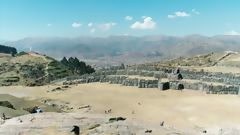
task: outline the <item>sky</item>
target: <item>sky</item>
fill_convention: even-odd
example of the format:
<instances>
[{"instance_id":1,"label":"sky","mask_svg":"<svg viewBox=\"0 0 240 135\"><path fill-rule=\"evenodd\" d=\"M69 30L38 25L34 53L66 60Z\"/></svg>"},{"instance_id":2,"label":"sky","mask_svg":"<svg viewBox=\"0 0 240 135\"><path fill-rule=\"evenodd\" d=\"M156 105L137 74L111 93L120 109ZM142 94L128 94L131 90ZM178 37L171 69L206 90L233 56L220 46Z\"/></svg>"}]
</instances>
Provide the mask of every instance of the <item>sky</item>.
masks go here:
<instances>
[{"instance_id":1,"label":"sky","mask_svg":"<svg viewBox=\"0 0 240 135\"><path fill-rule=\"evenodd\" d=\"M240 35L240 0L0 0L0 40L16 40L28 37L69 37L88 36L101 37L113 35L130 35L134 36L155 35L161 35L184 36L194 34L198 34L207 36L222 35Z\"/></svg>"}]
</instances>

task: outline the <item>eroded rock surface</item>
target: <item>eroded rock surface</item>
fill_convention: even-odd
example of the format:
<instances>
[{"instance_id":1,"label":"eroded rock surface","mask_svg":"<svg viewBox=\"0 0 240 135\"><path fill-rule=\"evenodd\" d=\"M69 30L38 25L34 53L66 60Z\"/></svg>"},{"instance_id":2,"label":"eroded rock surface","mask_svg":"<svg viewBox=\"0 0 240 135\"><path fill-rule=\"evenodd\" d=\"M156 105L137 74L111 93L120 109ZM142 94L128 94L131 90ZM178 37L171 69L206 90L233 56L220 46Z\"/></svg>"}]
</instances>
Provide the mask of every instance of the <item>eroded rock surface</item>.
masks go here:
<instances>
[{"instance_id":1,"label":"eroded rock surface","mask_svg":"<svg viewBox=\"0 0 240 135\"><path fill-rule=\"evenodd\" d=\"M70 135L72 129L74 125L80 126L80 134L87 135L87 134L91 135L95 134L96 135L139 135L146 134L146 130L147 131L153 131L150 133L148 132L147 134L162 135L169 134L167 135L174 134L183 134L183 133L174 129L167 128L161 127L157 128L153 128L143 125L134 122L130 120L124 119L113 121L112 118L122 118L120 117L113 117L97 114L75 113L51 113L47 113L35 114L31 114L13 118L5 121L0 127L0 134L7 135L46 135L44 134L53 135Z\"/></svg>"}]
</instances>

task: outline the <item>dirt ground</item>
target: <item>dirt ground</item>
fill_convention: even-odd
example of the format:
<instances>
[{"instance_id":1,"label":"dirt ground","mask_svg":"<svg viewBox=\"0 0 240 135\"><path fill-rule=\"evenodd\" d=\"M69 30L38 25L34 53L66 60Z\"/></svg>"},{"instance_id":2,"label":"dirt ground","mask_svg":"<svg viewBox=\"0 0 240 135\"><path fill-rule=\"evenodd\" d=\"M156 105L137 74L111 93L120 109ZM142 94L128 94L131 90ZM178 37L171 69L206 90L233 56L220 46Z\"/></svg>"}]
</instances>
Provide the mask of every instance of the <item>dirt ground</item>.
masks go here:
<instances>
[{"instance_id":1,"label":"dirt ground","mask_svg":"<svg viewBox=\"0 0 240 135\"><path fill-rule=\"evenodd\" d=\"M55 85L36 87L24 87L22 86L0 87L0 93L7 93L19 97L26 97L30 99L37 99L46 98L69 102L69 104L73 106L73 112L77 112L79 106L88 105L92 107L91 113L105 114L105 110L112 109L111 113L105 115L114 115L126 117L135 121L141 122L158 126L163 120L167 126L182 129L206 127L233 127L240 125L240 97L236 95L208 95L200 91L187 90L179 91L174 90L162 91L155 89L143 89L103 83L92 83L90 84L86 84L76 85L63 91L51 92L46 92L59 86Z\"/></svg>"}]
</instances>

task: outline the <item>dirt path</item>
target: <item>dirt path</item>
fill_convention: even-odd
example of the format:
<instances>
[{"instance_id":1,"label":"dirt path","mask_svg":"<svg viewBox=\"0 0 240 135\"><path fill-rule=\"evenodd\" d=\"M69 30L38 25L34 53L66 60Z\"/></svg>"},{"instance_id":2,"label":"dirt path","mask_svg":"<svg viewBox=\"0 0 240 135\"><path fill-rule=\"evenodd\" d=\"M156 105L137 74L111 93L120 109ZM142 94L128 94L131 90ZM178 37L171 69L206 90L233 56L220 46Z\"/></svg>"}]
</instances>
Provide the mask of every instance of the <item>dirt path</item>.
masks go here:
<instances>
[{"instance_id":1,"label":"dirt path","mask_svg":"<svg viewBox=\"0 0 240 135\"><path fill-rule=\"evenodd\" d=\"M224 60L231 56L233 53L231 52L227 52L225 55L218 59L218 61L211 66L215 66L222 62Z\"/></svg>"}]
</instances>

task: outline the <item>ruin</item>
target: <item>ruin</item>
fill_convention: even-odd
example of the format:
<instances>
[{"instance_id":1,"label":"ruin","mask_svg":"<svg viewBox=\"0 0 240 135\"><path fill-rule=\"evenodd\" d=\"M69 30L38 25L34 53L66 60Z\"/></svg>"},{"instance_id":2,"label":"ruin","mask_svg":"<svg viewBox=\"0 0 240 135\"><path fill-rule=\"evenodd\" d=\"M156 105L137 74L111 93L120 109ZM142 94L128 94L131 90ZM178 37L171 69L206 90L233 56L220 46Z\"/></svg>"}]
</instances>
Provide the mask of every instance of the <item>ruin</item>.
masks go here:
<instances>
[{"instance_id":1,"label":"ruin","mask_svg":"<svg viewBox=\"0 0 240 135\"><path fill-rule=\"evenodd\" d=\"M62 83L65 85L70 85L86 83L90 83L97 82L115 84L120 84L124 86L134 86L140 88L157 88L160 90L166 90L170 89L177 90L189 89L196 90L200 90L205 92L208 94L239 94L239 89L240 75L238 74L211 72L195 71L191 70L181 69L177 68L175 71L172 67L168 69L164 68L159 70L152 70L154 69L147 70L145 69L139 70L128 68L129 69L113 70L100 70L92 74L85 75L81 76L69 77ZM150 77L147 79L143 78L145 77ZM130 77L132 76L139 76L137 77Z\"/></svg>"}]
</instances>

